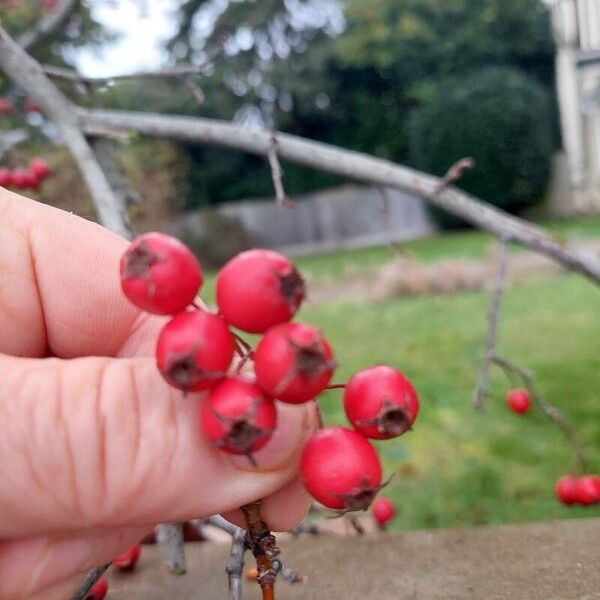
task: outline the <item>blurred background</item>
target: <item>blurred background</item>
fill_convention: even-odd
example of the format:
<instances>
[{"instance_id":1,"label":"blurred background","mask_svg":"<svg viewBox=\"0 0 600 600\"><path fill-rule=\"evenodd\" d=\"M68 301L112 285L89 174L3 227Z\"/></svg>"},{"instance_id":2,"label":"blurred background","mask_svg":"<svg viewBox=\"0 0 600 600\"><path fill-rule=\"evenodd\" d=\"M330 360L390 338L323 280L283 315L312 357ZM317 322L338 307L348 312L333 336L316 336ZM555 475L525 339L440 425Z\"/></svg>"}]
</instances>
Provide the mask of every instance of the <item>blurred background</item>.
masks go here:
<instances>
[{"instance_id":1,"label":"blurred background","mask_svg":"<svg viewBox=\"0 0 600 600\"><path fill-rule=\"evenodd\" d=\"M441 176L458 158L473 156L477 167L465 173L458 185L487 202L541 224L564 239L600 252L600 0L129 0L87 0L54 38L36 48L35 57L50 66L76 68L86 76L107 78L95 83L60 82L61 90L79 105L233 120L248 128L279 130L364 152ZM572 459L558 431L538 412L519 419L503 403L508 384L495 372L486 411L475 414L470 401L484 347L489 290L496 268L494 239L402 192L364 186L292 164L283 163L285 191L296 203L293 211L275 205L269 164L262 158L228 150L132 136L119 140L114 158L130 200L129 214L136 231L165 230L187 241L211 273L239 250L260 245L292 253L309 282L310 300L300 317L321 326L337 349L339 381L367 364L387 362L407 372L422 395L422 412L414 433L381 446L388 473L396 473L387 490L399 507L396 529L590 516L590 509L560 507L553 497L554 480L568 471ZM600 472L600 299L591 282L514 248L500 327L500 351L533 372L541 392L571 420L587 453L589 472ZM31 197L94 219L88 194L52 123L16 88L4 79L0 86L0 136L3 140L2 167L15 168L36 154L47 159L53 173ZM17 35L58 4L52 0L0 1L0 20L9 33ZM117 75L157 70L181 63L203 66L194 78L110 78ZM343 420L339 392L331 392L322 401L326 420ZM211 303L213 275L209 275L204 299ZM6 142L15 131L25 133L16 144Z\"/></svg>"}]
</instances>

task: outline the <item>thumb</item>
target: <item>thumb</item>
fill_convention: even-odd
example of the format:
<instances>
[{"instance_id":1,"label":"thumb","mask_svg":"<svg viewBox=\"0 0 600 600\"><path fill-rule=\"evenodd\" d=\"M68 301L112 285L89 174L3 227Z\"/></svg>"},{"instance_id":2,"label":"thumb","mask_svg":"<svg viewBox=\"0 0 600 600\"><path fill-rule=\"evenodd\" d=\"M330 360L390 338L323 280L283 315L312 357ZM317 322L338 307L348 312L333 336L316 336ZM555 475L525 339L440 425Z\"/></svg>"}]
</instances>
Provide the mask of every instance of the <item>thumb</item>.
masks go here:
<instances>
[{"instance_id":1,"label":"thumb","mask_svg":"<svg viewBox=\"0 0 600 600\"><path fill-rule=\"evenodd\" d=\"M22 359L0 355L0 521L0 537L68 531L97 526L103 527L183 520L231 510L246 503L269 495L294 479L301 447L314 428L314 416L311 407L278 404L279 422L272 439L257 455L258 469L253 469L216 449L201 436L196 420L201 395L183 396L163 382L151 358Z\"/></svg>"}]
</instances>

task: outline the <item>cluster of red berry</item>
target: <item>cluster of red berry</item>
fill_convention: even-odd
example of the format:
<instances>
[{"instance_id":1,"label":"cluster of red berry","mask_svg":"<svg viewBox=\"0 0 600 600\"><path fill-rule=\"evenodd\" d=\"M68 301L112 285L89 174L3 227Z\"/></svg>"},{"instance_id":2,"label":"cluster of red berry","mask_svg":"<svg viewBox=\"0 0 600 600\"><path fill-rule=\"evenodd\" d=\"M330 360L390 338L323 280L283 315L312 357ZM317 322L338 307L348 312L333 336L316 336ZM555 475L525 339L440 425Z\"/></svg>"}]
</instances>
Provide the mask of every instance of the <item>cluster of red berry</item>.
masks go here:
<instances>
[{"instance_id":1,"label":"cluster of red berry","mask_svg":"<svg viewBox=\"0 0 600 600\"><path fill-rule=\"evenodd\" d=\"M150 313L173 316L160 332L156 348L157 367L169 384L185 392L210 391L199 412L199 421L202 432L215 446L227 453L245 455L254 463L253 454L267 443L276 427L277 417L276 401L298 404L314 400L328 387L336 365L331 346L318 328L308 324L290 321L300 307L305 295L305 283L293 263L279 253L257 249L241 253L229 261L218 274L216 282L217 315L193 303L204 279L199 264L189 249L176 239L159 233L149 233L136 238L122 258L120 267L122 290L133 303ZM339 426L322 428L306 443L301 460L301 472L306 489L325 506L343 511L367 509L382 485L382 467L376 451L367 438L387 439L401 435L411 428L419 409L417 394L408 379L398 371L388 366L374 366L356 373L344 387L344 408L354 430ZM263 334L255 350L231 330L232 326L245 332ZM242 374L243 367L250 359L254 364L252 376ZM236 349L242 358L232 370L233 357Z\"/></svg>"},{"instance_id":2,"label":"cluster of red berry","mask_svg":"<svg viewBox=\"0 0 600 600\"><path fill-rule=\"evenodd\" d=\"M578 504L587 506L600 503L600 476L594 475L588 475L581 477L576 477L571 475L567 475L560 478L555 485L555 493L556 497L561 503L569 505ZM509 391L506 396L506 401L509 409L516 413L521 414L528 412L531 404L531 397L528 391L522 388L516 388Z\"/></svg>"},{"instance_id":3,"label":"cluster of red berry","mask_svg":"<svg viewBox=\"0 0 600 600\"><path fill-rule=\"evenodd\" d=\"M588 475L581 477L577 477L570 475L565 475L558 480L555 487L555 493L558 500L562 503L568 505L578 504L588 506L600 503L600 476L596 475Z\"/></svg>"},{"instance_id":4,"label":"cluster of red berry","mask_svg":"<svg viewBox=\"0 0 600 600\"><path fill-rule=\"evenodd\" d=\"M5 116L11 115L15 108L15 104L10 98L6 97L0 97L0 115ZM39 105L32 100L30 98L26 99L23 107L26 113L37 113L41 112Z\"/></svg>"},{"instance_id":5,"label":"cluster of red berry","mask_svg":"<svg viewBox=\"0 0 600 600\"><path fill-rule=\"evenodd\" d=\"M12 169L4 168L0 168L0 186L5 187L13 187L19 189L27 189L38 190L42 181L50 174L50 169L47 163L44 159L38 157L31 160L27 169L23 168Z\"/></svg>"},{"instance_id":6,"label":"cluster of red berry","mask_svg":"<svg viewBox=\"0 0 600 600\"><path fill-rule=\"evenodd\" d=\"M40 0L41 7L47 10L53 11L58 5L59 0ZM3 6L7 8L16 8L18 5L18 0L0 0L0 6Z\"/></svg>"}]
</instances>

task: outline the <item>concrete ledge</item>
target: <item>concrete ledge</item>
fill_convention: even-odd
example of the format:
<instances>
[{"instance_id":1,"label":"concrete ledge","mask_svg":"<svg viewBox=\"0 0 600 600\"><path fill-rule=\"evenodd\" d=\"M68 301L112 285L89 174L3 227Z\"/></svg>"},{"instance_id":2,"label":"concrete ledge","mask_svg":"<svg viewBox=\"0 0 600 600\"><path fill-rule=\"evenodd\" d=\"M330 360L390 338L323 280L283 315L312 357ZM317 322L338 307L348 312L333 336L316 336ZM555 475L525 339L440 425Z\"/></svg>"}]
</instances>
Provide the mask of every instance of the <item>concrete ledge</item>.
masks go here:
<instances>
[{"instance_id":1,"label":"concrete ledge","mask_svg":"<svg viewBox=\"0 0 600 600\"><path fill-rule=\"evenodd\" d=\"M500 526L466 529L411 532L394 536L301 538L282 542L282 557L287 564L308 577L308 582L293 586L278 580L277 600L435 600L501 600L600 600L600 518L548 523ZM145 547L139 569L133 574L110 573L110 600L228 600L224 572L229 546L217 543L188 544L189 573L182 577L170 576L161 564L155 547ZM254 584L245 583L244 599L258 600L261 594Z\"/></svg>"}]
</instances>

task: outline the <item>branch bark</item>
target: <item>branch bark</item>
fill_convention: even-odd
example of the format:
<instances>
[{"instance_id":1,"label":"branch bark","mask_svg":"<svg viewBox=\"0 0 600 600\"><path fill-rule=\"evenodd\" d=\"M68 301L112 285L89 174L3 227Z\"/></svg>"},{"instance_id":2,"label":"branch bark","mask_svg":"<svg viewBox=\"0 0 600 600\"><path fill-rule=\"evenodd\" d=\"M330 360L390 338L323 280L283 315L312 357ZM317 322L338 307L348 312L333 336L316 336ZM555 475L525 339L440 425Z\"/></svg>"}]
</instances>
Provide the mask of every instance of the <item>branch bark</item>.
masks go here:
<instances>
[{"instance_id":1,"label":"branch bark","mask_svg":"<svg viewBox=\"0 0 600 600\"><path fill-rule=\"evenodd\" d=\"M225 569L228 576L229 590L229 600L241 600L242 596L242 578L244 563L244 556L246 549L246 532L239 528L235 528L233 535L232 545L229 559Z\"/></svg>"},{"instance_id":2,"label":"branch bark","mask_svg":"<svg viewBox=\"0 0 600 600\"><path fill-rule=\"evenodd\" d=\"M104 574L108 569L112 563L107 563L99 567L88 572L84 580L76 591L71 597L70 600L85 600L89 591L94 585Z\"/></svg>"},{"instance_id":3,"label":"branch bark","mask_svg":"<svg viewBox=\"0 0 600 600\"><path fill-rule=\"evenodd\" d=\"M595 283L600 285L600 259L572 248L542 229L478 200L459 189L444 186L444 180L382 159L278 132L275 136L279 158L353 179L405 190L454 215L501 238L514 242L553 259L568 269L582 274ZM273 135L269 132L253 131L233 123L196 117L166 116L151 113L80 109L78 114L84 126L93 130L132 130L147 135L175 139L187 142L226 147L268 157L273 143Z\"/></svg>"},{"instance_id":4,"label":"branch bark","mask_svg":"<svg viewBox=\"0 0 600 600\"><path fill-rule=\"evenodd\" d=\"M81 0L63 0L56 8L45 15L30 29L25 32L18 38L17 43L25 50L30 52L35 50L35 48L53 36L66 22L69 18L81 5Z\"/></svg>"},{"instance_id":5,"label":"branch bark","mask_svg":"<svg viewBox=\"0 0 600 600\"><path fill-rule=\"evenodd\" d=\"M488 326L485 352L478 379L473 396L473 406L477 409L481 408L488 393L488 389L489 375L496 351L497 337L497 329L502 297L506 283L506 276L509 252L508 244L505 240L501 240L500 252L498 262L498 271L487 319Z\"/></svg>"},{"instance_id":6,"label":"branch bark","mask_svg":"<svg viewBox=\"0 0 600 600\"><path fill-rule=\"evenodd\" d=\"M187 569L186 564L184 545L184 532L182 523L173 523L171 524L159 524L157 527L157 541L162 550L165 561L169 569L173 574L178 575L185 574Z\"/></svg>"},{"instance_id":7,"label":"branch bark","mask_svg":"<svg viewBox=\"0 0 600 600\"><path fill-rule=\"evenodd\" d=\"M46 114L54 121L74 159L92 197L100 222L106 227L128 239L130 233L126 225L126 209L112 190L81 129L79 121L72 106L68 101L44 74L39 63L32 58L0 27L0 66L7 76L31 98L42 107Z\"/></svg>"}]
</instances>

